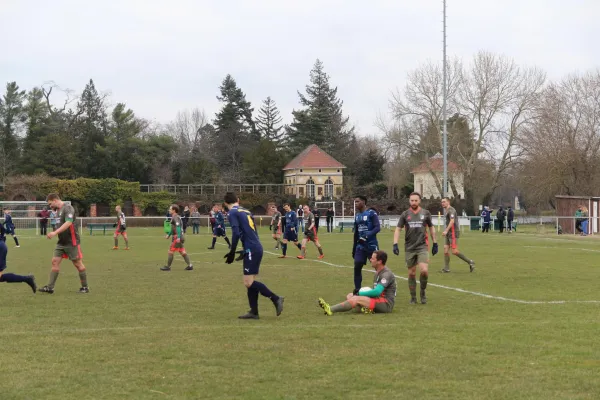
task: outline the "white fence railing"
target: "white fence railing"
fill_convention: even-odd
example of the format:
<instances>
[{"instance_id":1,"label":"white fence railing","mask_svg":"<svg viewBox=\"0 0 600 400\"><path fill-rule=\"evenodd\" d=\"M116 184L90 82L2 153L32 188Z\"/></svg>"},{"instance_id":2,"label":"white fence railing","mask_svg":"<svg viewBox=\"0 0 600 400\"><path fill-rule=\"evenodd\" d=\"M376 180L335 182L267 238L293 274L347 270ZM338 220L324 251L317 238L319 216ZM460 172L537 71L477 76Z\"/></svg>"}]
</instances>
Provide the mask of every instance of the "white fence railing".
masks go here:
<instances>
[{"instance_id":1,"label":"white fence railing","mask_svg":"<svg viewBox=\"0 0 600 400\"><path fill-rule=\"evenodd\" d=\"M564 233L568 234L579 233L578 228L585 230L585 234L592 235L599 232L600 224L600 218L586 218L578 221L575 217L537 216L517 216L512 223L517 230L522 226L536 227L536 231L540 231L542 226L545 233ZM112 224L116 222L116 217L81 217L75 220L82 232L89 229L91 224L94 229L101 228L105 224L107 232L112 229ZM127 227L132 228L162 228L166 218L163 216L127 217ZM22 218L13 216L13 222L17 231L26 230L39 236L41 227L40 218ZM483 224L482 218L478 217L459 216L460 230L480 230ZM351 215L341 217L334 217L333 228L337 229L344 227L350 232L354 219ZM188 226L191 231L193 225L197 223L201 232L210 232L209 216L202 216L196 220L189 219ZM398 222L400 215L380 215L381 228L394 229ZM261 227L266 227L270 226L271 216L255 216L256 223ZM440 230L445 224L444 217L439 215L433 215L433 224ZM489 231L497 231L499 227L497 220L493 217L489 227ZM321 216L319 223L320 229L326 229L326 218ZM52 223L48 222L48 230L52 229ZM503 227L507 228L507 223L505 219Z\"/></svg>"}]
</instances>

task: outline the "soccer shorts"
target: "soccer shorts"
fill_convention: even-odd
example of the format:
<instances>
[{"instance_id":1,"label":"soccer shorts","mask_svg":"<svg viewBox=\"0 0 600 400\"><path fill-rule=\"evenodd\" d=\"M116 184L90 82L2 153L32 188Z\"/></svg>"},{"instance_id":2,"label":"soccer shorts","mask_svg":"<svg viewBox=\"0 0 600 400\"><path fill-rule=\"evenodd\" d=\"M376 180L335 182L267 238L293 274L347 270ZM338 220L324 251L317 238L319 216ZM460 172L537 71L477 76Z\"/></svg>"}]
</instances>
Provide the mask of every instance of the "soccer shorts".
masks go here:
<instances>
[{"instance_id":1,"label":"soccer shorts","mask_svg":"<svg viewBox=\"0 0 600 400\"><path fill-rule=\"evenodd\" d=\"M388 303L384 297L380 297L378 298L371 298L370 303L369 309L375 312L376 313L389 313L391 312L393 307Z\"/></svg>"},{"instance_id":2,"label":"soccer shorts","mask_svg":"<svg viewBox=\"0 0 600 400\"><path fill-rule=\"evenodd\" d=\"M318 241L318 235L317 237L316 227L313 227L313 228L304 232L304 237L310 241L314 242Z\"/></svg>"},{"instance_id":3,"label":"soccer shorts","mask_svg":"<svg viewBox=\"0 0 600 400\"><path fill-rule=\"evenodd\" d=\"M243 261L243 275L258 275L263 255L263 249L262 248L258 249L246 249Z\"/></svg>"},{"instance_id":4,"label":"soccer shorts","mask_svg":"<svg viewBox=\"0 0 600 400\"><path fill-rule=\"evenodd\" d=\"M377 250L377 246L375 245L373 246L369 246L366 248L361 247L357 247L355 251L354 260L357 263L361 263L362 265L366 265L368 261L371 257L373 253L373 252Z\"/></svg>"},{"instance_id":5,"label":"soccer shorts","mask_svg":"<svg viewBox=\"0 0 600 400\"><path fill-rule=\"evenodd\" d=\"M186 253L185 246L184 248L184 243L182 242L177 243L175 240L172 240L171 245L169 251L172 252Z\"/></svg>"},{"instance_id":6,"label":"soccer shorts","mask_svg":"<svg viewBox=\"0 0 600 400\"><path fill-rule=\"evenodd\" d=\"M458 239L455 235L454 237L452 232L448 232L448 233L445 237L445 245L449 246L453 249L456 249L457 247Z\"/></svg>"},{"instance_id":7,"label":"soccer shorts","mask_svg":"<svg viewBox=\"0 0 600 400\"><path fill-rule=\"evenodd\" d=\"M292 242L297 242L298 240L297 236L297 232L290 229L286 229L284 235L284 240L286 240Z\"/></svg>"},{"instance_id":8,"label":"soccer shorts","mask_svg":"<svg viewBox=\"0 0 600 400\"><path fill-rule=\"evenodd\" d=\"M226 233L224 228L223 227L219 227L215 226L213 229L213 235L217 237L222 237L226 236Z\"/></svg>"},{"instance_id":9,"label":"soccer shorts","mask_svg":"<svg viewBox=\"0 0 600 400\"><path fill-rule=\"evenodd\" d=\"M427 249L420 251L406 251L405 256L406 267L411 268L419 264L423 263L427 264L429 261L429 255Z\"/></svg>"},{"instance_id":10,"label":"soccer shorts","mask_svg":"<svg viewBox=\"0 0 600 400\"><path fill-rule=\"evenodd\" d=\"M59 257L64 259L68 259L74 261L79 259L83 259L83 255L81 251L80 245L74 246L69 246L57 245L54 251L54 257Z\"/></svg>"},{"instance_id":11,"label":"soccer shorts","mask_svg":"<svg viewBox=\"0 0 600 400\"><path fill-rule=\"evenodd\" d=\"M118 236L119 235L124 235L126 232L126 227L122 225L117 227L114 234Z\"/></svg>"}]
</instances>

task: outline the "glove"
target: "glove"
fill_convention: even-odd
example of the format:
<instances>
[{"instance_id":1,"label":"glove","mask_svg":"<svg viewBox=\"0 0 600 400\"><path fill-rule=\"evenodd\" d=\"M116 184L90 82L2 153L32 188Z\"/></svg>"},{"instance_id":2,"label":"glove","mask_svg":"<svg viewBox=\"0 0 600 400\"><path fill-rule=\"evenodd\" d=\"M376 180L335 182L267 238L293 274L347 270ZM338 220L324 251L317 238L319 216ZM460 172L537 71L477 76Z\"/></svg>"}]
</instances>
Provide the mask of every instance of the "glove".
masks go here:
<instances>
[{"instance_id":1,"label":"glove","mask_svg":"<svg viewBox=\"0 0 600 400\"><path fill-rule=\"evenodd\" d=\"M235 251L232 251L228 253L223 257L226 259L226 264L232 264L234 260L236 253Z\"/></svg>"},{"instance_id":2,"label":"glove","mask_svg":"<svg viewBox=\"0 0 600 400\"><path fill-rule=\"evenodd\" d=\"M435 256L438 252L438 244L436 243L434 243L432 247L432 255Z\"/></svg>"},{"instance_id":3,"label":"glove","mask_svg":"<svg viewBox=\"0 0 600 400\"><path fill-rule=\"evenodd\" d=\"M352 258L356 257L355 256L356 250L356 246L357 245L353 246L352 253Z\"/></svg>"},{"instance_id":4,"label":"glove","mask_svg":"<svg viewBox=\"0 0 600 400\"><path fill-rule=\"evenodd\" d=\"M353 295L358 296L359 294L359 290L361 289L354 289L353 291Z\"/></svg>"},{"instance_id":5,"label":"glove","mask_svg":"<svg viewBox=\"0 0 600 400\"><path fill-rule=\"evenodd\" d=\"M118 225L116 224L117 223L113 224L113 228L114 228Z\"/></svg>"},{"instance_id":6,"label":"glove","mask_svg":"<svg viewBox=\"0 0 600 400\"><path fill-rule=\"evenodd\" d=\"M399 249L397 242L396 244L393 244L393 253L397 256L398 256L400 252Z\"/></svg>"},{"instance_id":7,"label":"glove","mask_svg":"<svg viewBox=\"0 0 600 400\"><path fill-rule=\"evenodd\" d=\"M243 260L245 256L245 251L243 250L239 250L241 251L237 251L238 256L235 260L235 261L239 261Z\"/></svg>"},{"instance_id":8,"label":"glove","mask_svg":"<svg viewBox=\"0 0 600 400\"><path fill-rule=\"evenodd\" d=\"M274 230L272 228L274 227L271 225L269 225L269 230Z\"/></svg>"}]
</instances>

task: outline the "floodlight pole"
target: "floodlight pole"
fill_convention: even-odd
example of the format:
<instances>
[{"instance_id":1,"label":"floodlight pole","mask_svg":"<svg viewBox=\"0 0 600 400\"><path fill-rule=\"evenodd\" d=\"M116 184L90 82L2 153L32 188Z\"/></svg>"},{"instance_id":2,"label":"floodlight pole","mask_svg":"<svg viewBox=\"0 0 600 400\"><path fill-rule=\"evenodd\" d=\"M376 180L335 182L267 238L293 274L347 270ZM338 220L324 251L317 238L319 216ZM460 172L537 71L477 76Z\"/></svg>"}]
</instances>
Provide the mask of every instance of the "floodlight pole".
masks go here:
<instances>
[{"instance_id":1,"label":"floodlight pole","mask_svg":"<svg viewBox=\"0 0 600 400\"><path fill-rule=\"evenodd\" d=\"M448 177L447 162L448 164L447 155L447 91L447 68L446 61L447 63L446 50L446 0L443 0L443 95L442 113L443 125L443 197L448 196Z\"/></svg>"}]
</instances>

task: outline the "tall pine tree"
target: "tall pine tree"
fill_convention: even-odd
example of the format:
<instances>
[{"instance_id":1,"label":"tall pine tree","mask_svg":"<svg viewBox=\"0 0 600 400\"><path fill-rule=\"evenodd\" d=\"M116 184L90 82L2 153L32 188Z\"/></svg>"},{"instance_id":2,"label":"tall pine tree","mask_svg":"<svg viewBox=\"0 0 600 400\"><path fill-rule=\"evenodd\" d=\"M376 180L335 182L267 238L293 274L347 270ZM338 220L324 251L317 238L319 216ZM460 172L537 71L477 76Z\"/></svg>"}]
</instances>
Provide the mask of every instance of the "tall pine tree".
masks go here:
<instances>
[{"instance_id":1,"label":"tall pine tree","mask_svg":"<svg viewBox=\"0 0 600 400\"><path fill-rule=\"evenodd\" d=\"M30 159L37 156L34 151L35 145L46 135L50 133L50 127L48 121L49 111L45 101L42 89L36 87L27 93L27 102L24 108L27 120L27 125L25 137L23 143L23 157L21 170L26 173L32 173Z\"/></svg>"},{"instance_id":2,"label":"tall pine tree","mask_svg":"<svg viewBox=\"0 0 600 400\"><path fill-rule=\"evenodd\" d=\"M23 110L23 104L26 92L20 90L16 82L9 82L6 86L6 92L0 100L0 179L4 179L8 175L13 172L17 165L20 156L19 151L18 134L20 127L25 120L25 114Z\"/></svg>"},{"instance_id":3,"label":"tall pine tree","mask_svg":"<svg viewBox=\"0 0 600 400\"><path fill-rule=\"evenodd\" d=\"M329 76L325 73L323 63L318 59L310 73L310 84L306 86L306 94L298 93L302 109L293 111L294 120L286 130L293 148L297 153L311 144L315 144L336 158L343 162L355 128L349 125L349 117L344 117L342 109L343 103L337 96L337 87L331 88L329 81Z\"/></svg>"},{"instance_id":4,"label":"tall pine tree","mask_svg":"<svg viewBox=\"0 0 600 400\"><path fill-rule=\"evenodd\" d=\"M271 97L267 97L263 102L256 120L256 127L263 140L268 140L274 143L276 148L281 147L281 142L284 136L283 126L281 126L282 118L274 100L272 100Z\"/></svg>"}]
</instances>

